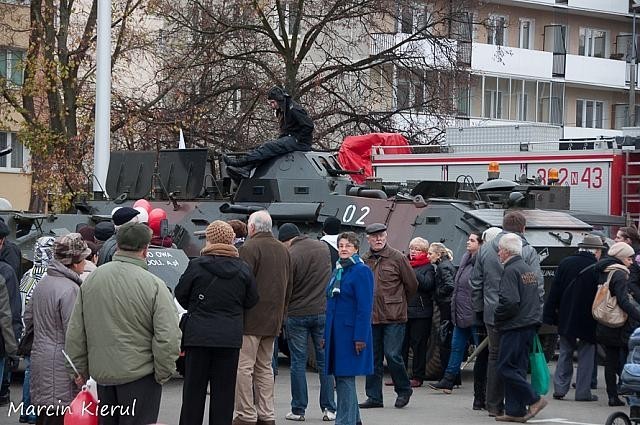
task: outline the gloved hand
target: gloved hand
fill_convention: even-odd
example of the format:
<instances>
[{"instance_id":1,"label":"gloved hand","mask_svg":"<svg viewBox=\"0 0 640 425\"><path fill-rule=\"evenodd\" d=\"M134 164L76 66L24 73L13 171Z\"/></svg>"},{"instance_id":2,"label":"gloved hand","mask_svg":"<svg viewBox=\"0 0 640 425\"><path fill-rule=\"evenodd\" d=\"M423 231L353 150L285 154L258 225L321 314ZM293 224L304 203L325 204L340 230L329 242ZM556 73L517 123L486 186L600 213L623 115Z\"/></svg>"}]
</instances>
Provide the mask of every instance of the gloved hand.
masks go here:
<instances>
[{"instance_id":1,"label":"gloved hand","mask_svg":"<svg viewBox=\"0 0 640 425\"><path fill-rule=\"evenodd\" d=\"M18 369L20 361L20 357L15 354L11 355L7 355L7 364L9 368L11 371L15 371Z\"/></svg>"}]
</instances>

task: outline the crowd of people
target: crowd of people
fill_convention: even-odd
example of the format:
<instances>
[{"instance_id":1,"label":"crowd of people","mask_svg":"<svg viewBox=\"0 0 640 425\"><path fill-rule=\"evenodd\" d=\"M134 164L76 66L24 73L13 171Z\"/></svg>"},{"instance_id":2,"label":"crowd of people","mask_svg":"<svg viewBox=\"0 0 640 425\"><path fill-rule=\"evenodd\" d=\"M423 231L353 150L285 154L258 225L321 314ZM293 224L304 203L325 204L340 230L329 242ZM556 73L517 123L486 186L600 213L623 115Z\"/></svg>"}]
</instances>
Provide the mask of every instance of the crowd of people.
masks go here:
<instances>
[{"instance_id":1,"label":"crowd of people","mask_svg":"<svg viewBox=\"0 0 640 425\"><path fill-rule=\"evenodd\" d=\"M623 405L617 390L630 332L640 325L640 236L634 227L621 228L610 247L600 235L586 234L575 252L560 263L546 301L538 253L525 239L526 218L517 210L504 215L502 227L469 233L465 252L455 268L453 254L444 244L414 237L406 248L407 255L388 244L386 225L373 222L365 228L368 249L361 250L359 236L352 232L342 232L339 219L327 217L320 240L303 234L293 222L280 225L276 234L268 211L253 212L247 221L213 221L205 231L206 243L199 256L190 261L175 290L175 299L186 311L179 320L172 296L165 283L147 270L146 258L150 244L165 245L157 218L164 217L142 202L134 208L124 207L112 211L112 220L56 238L44 235L35 242L32 267L18 280L20 263L11 262L19 251L7 238L9 228L0 220L0 376L9 374L23 356L25 367L20 423L63 424L66 409L90 377L96 381L100 403L111 407L101 424L151 424L157 421L163 386L175 373L179 353L184 353L184 382L180 425L202 424L208 393L210 425L275 425L274 385L278 335L285 334L290 356L291 409L283 419L303 422L310 411L306 372L312 352L320 383L319 418L341 425L362 425L360 409L384 408L383 384L394 386L396 409L408 405L416 388L425 385L450 395L461 382L461 367L471 344L478 348L486 337L488 347L475 357L473 375L473 410L486 410L496 421L527 422L549 403L527 382L528 359L537 329L544 322L559 327L559 360L553 379L553 399L565 399L572 383L574 351L578 353L575 401L597 401L597 344L604 346L605 380L609 406ZM596 321L590 311L599 286L605 282L627 316L624 326L612 327ZM357 402L356 376L366 376L365 399ZM427 362L435 362L437 373L427 373ZM384 382L384 359L391 379Z\"/></svg>"}]
</instances>

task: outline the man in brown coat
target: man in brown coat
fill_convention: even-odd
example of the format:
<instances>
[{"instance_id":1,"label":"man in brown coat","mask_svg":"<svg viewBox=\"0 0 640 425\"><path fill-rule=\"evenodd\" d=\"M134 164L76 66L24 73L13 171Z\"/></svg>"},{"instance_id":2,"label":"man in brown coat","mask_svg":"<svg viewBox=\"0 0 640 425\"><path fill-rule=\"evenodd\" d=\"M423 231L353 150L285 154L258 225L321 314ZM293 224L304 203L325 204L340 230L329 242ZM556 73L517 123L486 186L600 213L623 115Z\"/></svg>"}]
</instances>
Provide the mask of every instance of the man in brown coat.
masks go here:
<instances>
[{"instance_id":1,"label":"man in brown coat","mask_svg":"<svg viewBox=\"0 0 640 425\"><path fill-rule=\"evenodd\" d=\"M374 301L372 319L374 362L374 374L366 377L367 400L360 404L360 408L370 408L383 407L382 389L383 369L383 354L386 359L394 384L394 389L398 396L395 403L395 408L401 408L407 405L412 394L409 378L403 361L402 348L407 317L407 300L416 293L418 284L415 274L406 256L387 244L387 227L381 223L375 223L366 227L367 239L370 249L362 258L374 273Z\"/></svg>"},{"instance_id":2,"label":"man in brown coat","mask_svg":"<svg viewBox=\"0 0 640 425\"><path fill-rule=\"evenodd\" d=\"M248 222L248 232L249 238L240 249L240 257L248 263L256 279L259 298L258 304L246 312L244 318L244 330L242 347L240 352L236 385L235 408L237 414L232 425L275 425L274 388L274 379L271 361L274 348L274 341L280 331L292 288L290 275L291 271L289 254L285 245L275 239L271 231L273 222L267 211L257 211L250 216Z\"/></svg>"}]
</instances>

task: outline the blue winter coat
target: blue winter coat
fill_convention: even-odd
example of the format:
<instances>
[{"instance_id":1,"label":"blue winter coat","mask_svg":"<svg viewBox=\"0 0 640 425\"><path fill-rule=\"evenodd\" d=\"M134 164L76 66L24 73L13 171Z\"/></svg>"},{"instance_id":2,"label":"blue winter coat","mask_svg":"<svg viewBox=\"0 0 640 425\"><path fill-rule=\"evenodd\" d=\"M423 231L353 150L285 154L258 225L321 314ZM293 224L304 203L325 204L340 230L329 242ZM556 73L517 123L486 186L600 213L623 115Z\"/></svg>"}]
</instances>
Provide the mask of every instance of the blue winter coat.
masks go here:
<instances>
[{"instance_id":1,"label":"blue winter coat","mask_svg":"<svg viewBox=\"0 0 640 425\"><path fill-rule=\"evenodd\" d=\"M341 292L328 299L326 310L325 339L325 373L337 376L350 376L369 375L373 373L372 327L371 322L373 303L373 292L374 284L372 271L364 263L358 263L343 270L340 288ZM363 341L366 345L364 350L357 355L355 349L355 341Z\"/></svg>"}]
</instances>

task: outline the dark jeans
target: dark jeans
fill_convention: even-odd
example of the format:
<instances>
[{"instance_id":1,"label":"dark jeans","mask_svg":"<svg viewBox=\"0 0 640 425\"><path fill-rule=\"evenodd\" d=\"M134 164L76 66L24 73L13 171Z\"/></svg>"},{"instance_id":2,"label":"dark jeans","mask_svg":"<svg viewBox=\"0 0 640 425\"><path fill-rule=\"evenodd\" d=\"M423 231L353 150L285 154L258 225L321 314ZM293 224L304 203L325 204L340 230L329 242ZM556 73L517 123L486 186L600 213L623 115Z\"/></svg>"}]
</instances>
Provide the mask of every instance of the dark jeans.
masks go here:
<instances>
[{"instance_id":1,"label":"dark jeans","mask_svg":"<svg viewBox=\"0 0 640 425\"><path fill-rule=\"evenodd\" d=\"M625 347L611 346L604 346L605 354L605 364L604 371L606 387L606 391L609 398L616 397L618 396L617 385L617 377L621 374L627 354L627 350Z\"/></svg>"},{"instance_id":2,"label":"dark jeans","mask_svg":"<svg viewBox=\"0 0 640 425\"><path fill-rule=\"evenodd\" d=\"M403 344L403 358L404 364L408 366L408 360L409 348L412 352L412 378L417 380L422 381L426 378L426 359L428 343L431 331L432 322L432 318L409 318L406 326Z\"/></svg>"},{"instance_id":3,"label":"dark jeans","mask_svg":"<svg viewBox=\"0 0 640 425\"><path fill-rule=\"evenodd\" d=\"M451 354L451 348L453 332L454 327L451 321L451 306L450 302L445 303L439 303L438 306L440 311L439 344L440 363L443 376L449 363L449 359ZM446 338L442 340L443 328L447 326L446 333Z\"/></svg>"},{"instance_id":4,"label":"dark jeans","mask_svg":"<svg viewBox=\"0 0 640 425\"><path fill-rule=\"evenodd\" d=\"M474 399L484 404L486 401L487 377L487 367L489 352L488 347L485 347L477 356L475 360L473 373L474 379ZM486 328L482 325L476 327L478 338L478 342L480 343L487 337Z\"/></svg>"},{"instance_id":5,"label":"dark jeans","mask_svg":"<svg viewBox=\"0 0 640 425\"><path fill-rule=\"evenodd\" d=\"M402 357L402 343L404 339L405 323L398 323L396 324L386 324L372 325L373 337L374 369L374 374L366 376L366 394L369 400L378 403L383 403L382 388L382 381L384 372L383 365L383 355L386 359L388 368L394 383L394 390L399 395L406 395L411 393L411 389L409 380Z\"/></svg>"},{"instance_id":6,"label":"dark jeans","mask_svg":"<svg viewBox=\"0 0 640 425\"><path fill-rule=\"evenodd\" d=\"M320 383L320 395L319 402L321 411L328 410L336 412L336 405L334 399L334 385L333 376L325 374L325 354L321 344L324 337L325 319L324 314L301 316L289 316L286 323L287 335L291 364L290 371L291 399L291 412L300 415L304 415L308 404L308 393L306 377L308 343L310 336L313 343Z\"/></svg>"},{"instance_id":7,"label":"dark jeans","mask_svg":"<svg viewBox=\"0 0 640 425\"><path fill-rule=\"evenodd\" d=\"M285 136L272 141L269 141L252 150L243 158L240 161L242 165L258 166L263 162L275 157L280 156L293 151L310 151L312 145L298 142L295 137Z\"/></svg>"},{"instance_id":8,"label":"dark jeans","mask_svg":"<svg viewBox=\"0 0 640 425\"><path fill-rule=\"evenodd\" d=\"M501 336L497 329L492 325L487 324L486 326L488 341L487 383L486 398L486 406L488 411L494 413L501 413L504 409L504 386L503 381L497 370L497 364L499 356Z\"/></svg>"},{"instance_id":9,"label":"dark jeans","mask_svg":"<svg viewBox=\"0 0 640 425\"><path fill-rule=\"evenodd\" d=\"M540 397L531 386L527 379L528 359L532 344L532 341L536 331L535 327L526 327L503 332L501 336L500 351L497 367L498 371L504 382L505 406L505 413L510 416L519 417L525 416L527 412L527 407L538 401Z\"/></svg>"},{"instance_id":10,"label":"dark jeans","mask_svg":"<svg viewBox=\"0 0 640 425\"><path fill-rule=\"evenodd\" d=\"M460 369L465 353L471 340L477 345L478 343L478 339L475 327L471 326L466 328L454 327L451 346L451 353L445 373L452 376L456 376L460 374Z\"/></svg>"},{"instance_id":11,"label":"dark jeans","mask_svg":"<svg viewBox=\"0 0 640 425\"><path fill-rule=\"evenodd\" d=\"M356 425L361 420L357 397L355 377L351 376L335 376L338 409L336 412L336 416L335 425Z\"/></svg>"},{"instance_id":12,"label":"dark jeans","mask_svg":"<svg viewBox=\"0 0 640 425\"><path fill-rule=\"evenodd\" d=\"M236 377L240 348L187 347L185 351L185 377L183 386L182 405L180 420L180 425L202 424L207 395L207 387L210 386L209 425L227 425L232 422L234 409Z\"/></svg>"},{"instance_id":13,"label":"dark jeans","mask_svg":"<svg viewBox=\"0 0 640 425\"><path fill-rule=\"evenodd\" d=\"M99 421L100 425L129 425L152 424L157 422L162 392L162 386L156 382L153 374L151 374L132 382L125 384L108 386L106 385L98 385L98 394L101 406L105 405L114 406L120 406L120 410L116 410L114 415L105 416L101 416Z\"/></svg>"}]
</instances>

